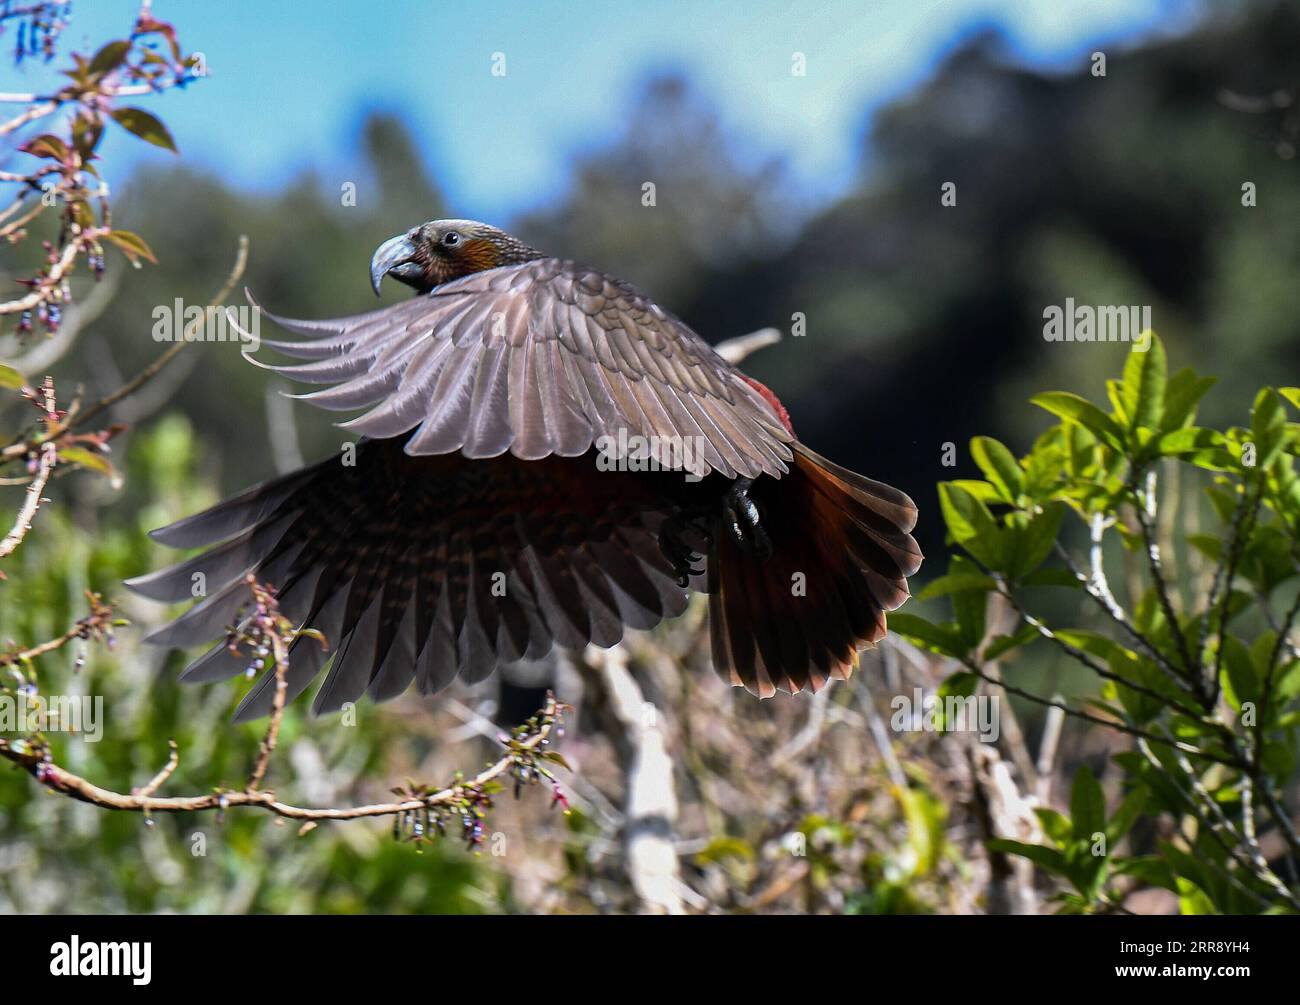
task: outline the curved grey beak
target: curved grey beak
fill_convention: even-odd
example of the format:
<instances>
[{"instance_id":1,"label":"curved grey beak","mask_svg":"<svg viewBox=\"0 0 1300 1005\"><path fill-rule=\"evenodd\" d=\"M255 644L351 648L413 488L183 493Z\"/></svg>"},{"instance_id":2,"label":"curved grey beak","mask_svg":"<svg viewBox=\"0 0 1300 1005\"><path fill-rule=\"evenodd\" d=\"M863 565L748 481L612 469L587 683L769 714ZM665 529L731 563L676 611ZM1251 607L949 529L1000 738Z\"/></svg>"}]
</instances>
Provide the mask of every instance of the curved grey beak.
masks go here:
<instances>
[{"instance_id":1,"label":"curved grey beak","mask_svg":"<svg viewBox=\"0 0 1300 1005\"><path fill-rule=\"evenodd\" d=\"M377 296L380 292L381 282L386 274L406 284L419 287L425 271L416 259L418 249L408 235L400 235L382 243L375 252L370 263L370 277L372 288Z\"/></svg>"}]
</instances>

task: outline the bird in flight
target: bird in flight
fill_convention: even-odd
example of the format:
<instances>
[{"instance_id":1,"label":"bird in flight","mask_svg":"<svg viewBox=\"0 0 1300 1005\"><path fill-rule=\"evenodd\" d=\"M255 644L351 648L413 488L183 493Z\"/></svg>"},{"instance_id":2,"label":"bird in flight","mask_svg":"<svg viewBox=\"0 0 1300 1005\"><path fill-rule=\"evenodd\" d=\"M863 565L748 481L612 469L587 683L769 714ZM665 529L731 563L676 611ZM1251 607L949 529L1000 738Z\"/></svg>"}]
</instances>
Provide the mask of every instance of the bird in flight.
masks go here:
<instances>
[{"instance_id":1,"label":"bird in flight","mask_svg":"<svg viewBox=\"0 0 1300 1005\"><path fill-rule=\"evenodd\" d=\"M294 380L324 386L300 397L324 409L364 412L341 425L361 437L336 456L263 484L151 534L165 546L209 549L175 566L127 581L135 592L166 603L191 599L196 581L207 585L204 598L148 641L183 648L220 640L240 616L249 572L276 588L282 612L328 639L329 651L304 635L290 648L287 701L298 697L328 665L313 711L334 711L364 694L385 701L415 684L422 693L436 693L457 677L476 683L502 664L542 658L553 647L615 646L627 628L646 629L685 610L691 589L708 593L712 662L722 678L759 696L814 689L852 674L860 652L886 635L885 614L903 603L922 556L911 535L917 508L903 492L838 466L799 443L786 410L771 390L740 372L684 323L628 284L592 268L547 256L494 227L460 219L425 223L380 245L370 263L374 292L387 276L416 290L412 300L337 320L303 321L266 315L298 339L262 342L303 363L270 367ZM219 641L185 670L181 679L216 682L245 672L247 661ZM237 722L270 712L276 675L268 670L242 701Z\"/></svg>"}]
</instances>

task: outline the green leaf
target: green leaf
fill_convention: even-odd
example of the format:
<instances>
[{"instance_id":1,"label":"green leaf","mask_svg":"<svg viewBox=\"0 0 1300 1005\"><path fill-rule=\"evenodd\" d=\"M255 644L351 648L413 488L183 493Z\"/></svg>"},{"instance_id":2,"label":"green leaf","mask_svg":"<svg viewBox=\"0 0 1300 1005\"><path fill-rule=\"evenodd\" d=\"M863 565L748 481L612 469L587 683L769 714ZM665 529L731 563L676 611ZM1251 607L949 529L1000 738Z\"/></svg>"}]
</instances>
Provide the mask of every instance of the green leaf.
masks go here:
<instances>
[{"instance_id":1,"label":"green leaf","mask_svg":"<svg viewBox=\"0 0 1300 1005\"><path fill-rule=\"evenodd\" d=\"M1159 339L1153 335L1148 349L1144 353L1132 349L1125 364L1122 389L1122 400L1130 429L1145 428L1158 428L1163 412L1167 382L1167 363L1164 349Z\"/></svg>"},{"instance_id":2,"label":"green leaf","mask_svg":"<svg viewBox=\"0 0 1300 1005\"><path fill-rule=\"evenodd\" d=\"M1130 424L1126 404L1123 397L1123 383L1119 380L1109 378L1106 382L1107 397L1112 407L1114 417L1121 426L1126 427Z\"/></svg>"},{"instance_id":3,"label":"green leaf","mask_svg":"<svg viewBox=\"0 0 1300 1005\"><path fill-rule=\"evenodd\" d=\"M1176 879L1179 896L1179 909L1181 915L1214 915L1219 913L1216 909L1211 899L1200 887L1189 880L1180 877Z\"/></svg>"},{"instance_id":4,"label":"green leaf","mask_svg":"<svg viewBox=\"0 0 1300 1005\"><path fill-rule=\"evenodd\" d=\"M1064 815L1053 809L1045 807L1035 807L1034 812L1038 818L1044 832L1059 847L1065 847L1073 842L1073 834L1070 822Z\"/></svg>"},{"instance_id":5,"label":"green leaf","mask_svg":"<svg viewBox=\"0 0 1300 1005\"><path fill-rule=\"evenodd\" d=\"M1280 784L1293 777L1300 757L1300 752L1296 748L1296 734L1293 732L1279 737L1273 742L1265 744L1262 751L1262 764L1265 772L1274 778Z\"/></svg>"},{"instance_id":6,"label":"green leaf","mask_svg":"<svg viewBox=\"0 0 1300 1005\"><path fill-rule=\"evenodd\" d=\"M18 371L11 367L0 363L0 388L17 390L27 385L27 381Z\"/></svg>"},{"instance_id":7,"label":"green leaf","mask_svg":"<svg viewBox=\"0 0 1300 1005\"><path fill-rule=\"evenodd\" d=\"M934 868L944 847L943 806L937 800L921 789L904 788L896 792L908 828L909 844L915 857L915 875L924 875Z\"/></svg>"},{"instance_id":8,"label":"green leaf","mask_svg":"<svg viewBox=\"0 0 1300 1005\"><path fill-rule=\"evenodd\" d=\"M32 139L19 147L19 151L41 158L54 160L61 163L68 159L69 151L67 146L61 138L52 134L43 134Z\"/></svg>"},{"instance_id":9,"label":"green leaf","mask_svg":"<svg viewBox=\"0 0 1300 1005\"><path fill-rule=\"evenodd\" d=\"M728 836L722 836L713 839L701 850L696 853L695 861L701 865L721 862L729 858L747 862L752 861L757 857L753 846L741 838Z\"/></svg>"},{"instance_id":10,"label":"green leaf","mask_svg":"<svg viewBox=\"0 0 1300 1005\"><path fill-rule=\"evenodd\" d=\"M967 670L960 670L951 674L941 682L936 696L941 699L951 696L966 697L974 694L981 681L980 677L974 673Z\"/></svg>"},{"instance_id":11,"label":"green leaf","mask_svg":"<svg viewBox=\"0 0 1300 1005\"><path fill-rule=\"evenodd\" d=\"M966 590L957 592L952 595L952 603L957 629L967 652L977 646L984 637L986 630L987 590ZM950 573L959 576L972 576L978 574L978 570L974 564L961 556L953 556L950 563Z\"/></svg>"},{"instance_id":12,"label":"green leaf","mask_svg":"<svg viewBox=\"0 0 1300 1005\"><path fill-rule=\"evenodd\" d=\"M1126 834L1146 808L1148 792L1144 786L1139 785L1128 793L1113 817L1108 821L1105 831L1108 841L1112 846Z\"/></svg>"},{"instance_id":13,"label":"green leaf","mask_svg":"<svg viewBox=\"0 0 1300 1005\"><path fill-rule=\"evenodd\" d=\"M130 231L118 230L112 230L104 235L104 238L117 246L134 264L139 258L143 258L156 265L157 260L147 243L138 235Z\"/></svg>"},{"instance_id":14,"label":"green leaf","mask_svg":"<svg viewBox=\"0 0 1300 1005\"><path fill-rule=\"evenodd\" d=\"M941 625L934 624L916 615L895 612L888 616L888 625L891 630L919 646L948 656L960 656L964 654L963 644L959 636L951 629Z\"/></svg>"},{"instance_id":15,"label":"green leaf","mask_svg":"<svg viewBox=\"0 0 1300 1005\"><path fill-rule=\"evenodd\" d=\"M1176 883L1168 864L1157 856L1139 856L1122 859L1112 864L1113 871L1120 874L1135 877L1147 885L1166 889L1177 893Z\"/></svg>"},{"instance_id":16,"label":"green leaf","mask_svg":"<svg viewBox=\"0 0 1300 1005\"><path fill-rule=\"evenodd\" d=\"M1070 806L1074 835L1077 840L1090 841L1095 833L1104 832L1105 824L1105 804L1102 790L1095 776L1086 764L1081 764L1076 772L1071 791Z\"/></svg>"},{"instance_id":17,"label":"green leaf","mask_svg":"<svg viewBox=\"0 0 1300 1005\"><path fill-rule=\"evenodd\" d=\"M918 593L916 599L921 600L929 600L959 592L977 590L986 592L996 589L995 581L989 576L979 573L966 573L956 574L950 573L934 580Z\"/></svg>"},{"instance_id":18,"label":"green leaf","mask_svg":"<svg viewBox=\"0 0 1300 1005\"><path fill-rule=\"evenodd\" d=\"M983 564L995 570L1003 566L1003 534L984 503L964 489L950 482L940 483L939 490L941 507L947 528L954 540Z\"/></svg>"},{"instance_id":19,"label":"green leaf","mask_svg":"<svg viewBox=\"0 0 1300 1005\"><path fill-rule=\"evenodd\" d=\"M1052 567L1047 568L1041 568L1020 578L1019 582L1023 586L1049 586L1082 589L1083 585L1075 575L1067 569Z\"/></svg>"},{"instance_id":20,"label":"green leaf","mask_svg":"<svg viewBox=\"0 0 1300 1005\"><path fill-rule=\"evenodd\" d=\"M1275 672L1273 683L1273 691L1277 706L1286 705L1300 694L1300 660L1293 660L1289 662L1282 661L1279 670Z\"/></svg>"},{"instance_id":21,"label":"green leaf","mask_svg":"<svg viewBox=\"0 0 1300 1005\"><path fill-rule=\"evenodd\" d=\"M1033 625L1025 625L1011 635L999 635L992 639L983 651L983 658L986 662L995 660L1009 651L1027 644L1038 638L1040 634Z\"/></svg>"},{"instance_id":22,"label":"green leaf","mask_svg":"<svg viewBox=\"0 0 1300 1005\"><path fill-rule=\"evenodd\" d=\"M1123 432L1113 419L1090 401L1070 392L1047 392L1036 395L1030 399L1032 403L1066 420L1079 424L1116 450L1123 450L1124 442Z\"/></svg>"},{"instance_id":23,"label":"green leaf","mask_svg":"<svg viewBox=\"0 0 1300 1005\"><path fill-rule=\"evenodd\" d=\"M996 439L984 435L972 438L970 450L973 458L990 482L997 486L1005 499L1014 502L1023 490L1023 480L1022 471L1016 459L1009 449Z\"/></svg>"},{"instance_id":24,"label":"green leaf","mask_svg":"<svg viewBox=\"0 0 1300 1005\"><path fill-rule=\"evenodd\" d=\"M1107 636L1092 631L1080 629L1058 629L1055 633L1059 640L1092 655L1108 660L1117 655L1132 657L1132 652Z\"/></svg>"},{"instance_id":25,"label":"green leaf","mask_svg":"<svg viewBox=\"0 0 1300 1005\"><path fill-rule=\"evenodd\" d=\"M1162 434L1153 441L1155 453L1164 456L1170 456L1198 451L1225 450L1227 441L1220 432L1202 427L1186 426Z\"/></svg>"},{"instance_id":26,"label":"green leaf","mask_svg":"<svg viewBox=\"0 0 1300 1005\"><path fill-rule=\"evenodd\" d=\"M1300 408L1300 387L1281 387L1279 392L1285 399L1295 407Z\"/></svg>"},{"instance_id":27,"label":"green leaf","mask_svg":"<svg viewBox=\"0 0 1300 1005\"><path fill-rule=\"evenodd\" d=\"M1215 884L1213 875L1208 864L1199 858L1180 849L1166 841L1160 841L1159 846L1160 854L1169 866L1175 880L1180 896L1180 908L1184 914L1211 914L1216 913L1210 893Z\"/></svg>"},{"instance_id":28,"label":"green leaf","mask_svg":"<svg viewBox=\"0 0 1300 1005\"><path fill-rule=\"evenodd\" d=\"M1066 872L1066 861L1059 849L1007 839L993 839L986 842L986 847L990 850L1025 857L1051 873L1064 876Z\"/></svg>"},{"instance_id":29,"label":"green leaf","mask_svg":"<svg viewBox=\"0 0 1300 1005\"><path fill-rule=\"evenodd\" d=\"M74 118L71 128L71 136L75 147L84 160L88 161L98 144L103 133L103 123L101 119L84 114L79 114ZM92 170L92 166L87 165L87 170Z\"/></svg>"},{"instance_id":30,"label":"green leaf","mask_svg":"<svg viewBox=\"0 0 1300 1005\"><path fill-rule=\"evenodd\" d=\"M1271 387L1262 389L1256 397L1252 413L1251 428L1251 435L1256 447L1255 466L1260 469L1267 468L1283 447L1286 437L1286 414L1278 394Z\"/></svg>"},{"instance_id":31,"label":"green leaf","mask_svg":"<svg viewBox=\"0 0 1300 1005\"><path fill-rule=\"evenodd\" d=\"M1084 475L1092 466L1096 460L1099 444L1097 437L1084 426L1070 422L1062 427L1069 474L1077 476Z\"/></svg>"},{"instance_id":32,"label":"green leaf","mask_svg":"<svg viewBox=\"0 0 1300 1005\"><path fill-rule=\"evenodd\" d=\"M993 485L986 481L974 479L956 479L950 483L969 493L982 502L988 503L1001 501L997 488Z\"/></svg>"},{"instance_id":33,"label":"green leaf","mask_svg":"<svg viewBox=\"0 0 1300 1005\"><path fill-rule=\"evenodd\" d=\"M109 478L113 488L120 488L123 483L122 478L109 462L102 456L84 448L71 446L60 448L59 457L62 462L78 465L105 475Z\"/></svg>"},{"instance_id":34,"label":"green leaf","mask_svg":"<svg viewBox=\"0 0 1300 1005\"><path fill-rule=\"evenodd\" d=\"M1216 536L1208 534L1188 534L1185 539L1190 545L1213 561L1218 562L1223 559L1223 542Z\"/></svg>"},{"instance_id":35,"label":"green leaf","mask_svg":"<svg viewBox=\"0 0 1300 1005\"><path fill-rule=\"evenodd\" d=\"M114 109L111 113L112 118L132 134L156 146L178 153L174 140L164 124L149 112L139 108Z\"/></svg>"},{"instance_id":36,"label":"green leaf","mask_svg":"<svg viewBox=\"0 0 1300 1005\"><path fill-rule=\"evenodd\" d=\"M963 670L952 674L941 683L936 694L935 711L935 722L938 730L945 731L953 727L945 718L948 705L947 697L966 698L974 695L982 679L970 671ZM963 713L957 712L959 717Z\"/></svg>"},{"instance_id":37,"label":"green leaf","mask_svg":"<svg viewBox=\"0 0 1300 1005\"><path fill-rule=\"evenodd\" d=\"M1164 413L1160 427L1166 431L1178 429L1194 420L1196 409L1200 400L1217 381L1214 377L1201 377L1188 367L1170 377L1166 386Z\"/></svg>"},{"instance_id":38,"label":"green leaf","mask_svg":"<svg viewBox=\"0 0 1300 1005\"><path fill-rule=\"evenodd\" d=\"M1232 522L1233 514L1238 502L1239 495L1236 491L1229 492L1216 485L1206 486L1206 493L1220 522L1226 524Z\"/></svg>"},{"instance_id":39,"label":"green leaf","mask_svg":"<svg viewBox=\"0 0 1300 1005\"><path fill-rule=\"evenodd\" d=\"M1236 711L1242 711L1243 702L1257 701L1259 688L1255 676L1255 667L1251 661L1251 653L1239 637L1229 635L1223 641L1223 671L1222 676L1223 696Z\"/></svg>"},{"instance_id":40,"label":"green leaf","mask_svg":"<svg viewBox=\"0 0 1300 1005\"><path fill-rule=\"evenodd\" d=\"M126 57L131 47L131 42L124 40L118 40L109 42L100 48L91 61L89 68L90 74L99 74L106 73L118 67Z\"/></svg>"},{"instance_id":41,"label":"green leaf","mask_svg":"<svg viewBox=\"0 0 1300 1005\"><path fill-rule=\"evenodd\" d=\"M1050 554L1057 539L1067 508L1066 504L1061 502L1051 502L1042 511L1033 515L1027 526L1014 532L1013 553L1010 574L1018 578L1034 571Z\"/></svg>"}]
</instances>

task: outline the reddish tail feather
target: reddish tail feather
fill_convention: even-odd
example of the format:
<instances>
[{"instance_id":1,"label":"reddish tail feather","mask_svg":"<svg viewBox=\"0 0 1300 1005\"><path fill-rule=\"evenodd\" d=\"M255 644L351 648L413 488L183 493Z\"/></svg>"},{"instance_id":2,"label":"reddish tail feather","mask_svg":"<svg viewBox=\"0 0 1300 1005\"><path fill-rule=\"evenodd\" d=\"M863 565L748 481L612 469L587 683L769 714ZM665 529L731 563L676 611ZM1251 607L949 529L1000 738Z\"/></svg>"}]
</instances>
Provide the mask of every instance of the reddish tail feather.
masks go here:
<instances>
[{"instance_id":1,"label":"reddish tail feather","mask_svg":"<svg viewBox=\"0 0 1300 1005\"><path fill-rule=\"evenodd\" d=\"M886 615L909 597L906 578L918 570L923 556L910 534L918 517L915 505L905 493L837 466L797 443L793 466L783 479L759 479L752 490L774 549L771 558L762 564L742 551L727 533L715 534L709 569L711 638L714 664L721 676L763 698L780 691L819 690L830 679L847 679L857 664L859 651L879 641L886 634Z\"/></svg>"}]
</instances>

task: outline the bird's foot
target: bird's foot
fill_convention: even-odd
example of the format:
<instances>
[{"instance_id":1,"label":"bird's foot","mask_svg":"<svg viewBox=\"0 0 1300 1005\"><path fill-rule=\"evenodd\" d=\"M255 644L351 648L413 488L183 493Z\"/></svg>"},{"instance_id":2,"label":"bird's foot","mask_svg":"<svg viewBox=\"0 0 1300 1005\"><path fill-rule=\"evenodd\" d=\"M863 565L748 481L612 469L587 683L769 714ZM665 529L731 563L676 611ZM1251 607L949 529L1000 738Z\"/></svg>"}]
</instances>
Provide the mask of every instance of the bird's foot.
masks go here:
<instances>
[{"instance_id":1,"label":"bird's foot","mask_svg":"<svg viewBox=\"0 0 1300 1005\"><path fill-rule=\"evenodd\" d=\"M671 514L661 525L659 537L661 551L672 567L678 585L684 588L688 587L691 578L705 572L703 565L696 566L697 558L702 561L703 556L687 539L688 533L698 536L704 544L711 538L703 514L684 510Z\"/></svg>"},{"instance_id":2,"label":"bird's foot","mask_svg":"<svg viewBox=\"0 0 1300 1005\"><path fill-rule=\"evenodd\" d=\"M762 512L748 493L754 480L746 477L738 477L727 491L723 499L724 517L727 528L736 544L747 554L761 562L768 560L773 552L771 541L762 524Z\"/></svg>"}]
</instances>

